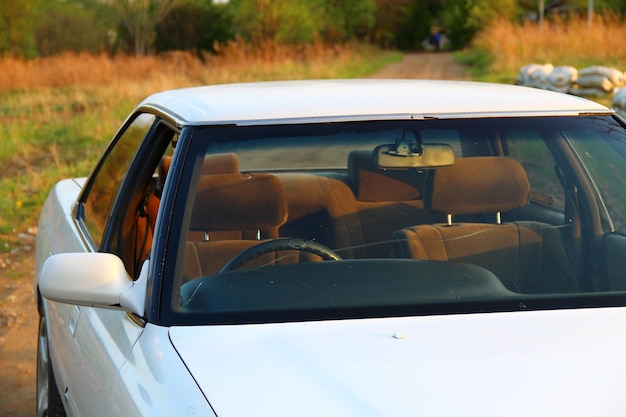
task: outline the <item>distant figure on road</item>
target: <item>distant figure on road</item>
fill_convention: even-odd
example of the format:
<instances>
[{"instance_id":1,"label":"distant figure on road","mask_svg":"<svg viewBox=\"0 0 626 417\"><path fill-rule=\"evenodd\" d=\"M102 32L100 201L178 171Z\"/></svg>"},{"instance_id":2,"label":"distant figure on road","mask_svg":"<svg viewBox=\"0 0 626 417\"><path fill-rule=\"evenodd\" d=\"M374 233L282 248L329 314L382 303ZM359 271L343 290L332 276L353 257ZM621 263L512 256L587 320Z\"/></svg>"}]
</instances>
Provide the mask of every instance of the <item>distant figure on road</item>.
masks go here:
<instances>
[{"instance_id":1,"label":"distant figure on road","mask_svg":"<svg viewBox=\"0 0 626 417\"><path fill-rule=\"evenodd\" d=\"M430 34L428 38L428 43L427 50L434 50L438 52L442 50L442 46L444 42L443 35L444 32L442 27L438 26L432 26L430 29Z\"/></svg>"},{"instance_id":2,"label":"distant figure on road","mask_svg":"<svg viewBox=\"0 0 626 417\"><path fill-rule=\"evenodd\" d=\"M433 35L433 43L437 52L439 52L441 47L441 36L442 36L440 31L436 31Z\"/></svg>"}]
</instances>

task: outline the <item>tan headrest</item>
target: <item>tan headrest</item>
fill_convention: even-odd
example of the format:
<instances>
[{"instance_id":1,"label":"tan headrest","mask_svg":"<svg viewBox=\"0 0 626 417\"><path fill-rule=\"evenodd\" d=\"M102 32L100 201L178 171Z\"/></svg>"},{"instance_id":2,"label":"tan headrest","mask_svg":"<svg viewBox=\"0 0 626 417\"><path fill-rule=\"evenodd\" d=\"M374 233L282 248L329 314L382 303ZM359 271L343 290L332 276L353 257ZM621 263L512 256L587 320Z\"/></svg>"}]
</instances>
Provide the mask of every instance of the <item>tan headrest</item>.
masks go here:
<instances>
[{"instance_id":1,"label":"tan headrest","mask_svg":"<svg viewBox=\"0 0 626 417\"><path fill-rule=\"evenodd\" d=\"M420 199L423 180L422 176L416 169L406 170L385 170L377 168L374 162L373 155L373 151L367 150L359 150L355 151L351 151L348 158L348 176L358 201L369 202L398 201L415 200Z\"/></svg>"},{"instance_id":2,"label":"tan headrest","mask_svg":"<svg viewBox=\"0 0 626 417\"><path fill-rule=\"evenodd\" d=\"M210 154L205 156L201 170L201 174L214 174L235 173L239 173L239 162L236 154L232 153L223 153L221 154ZM159 177L164 180L169 170L173 156L163 156L159 165Z\"/></svg>"},{"instance_id":3,"label":"tan headrest","mask_svg":"<svg viewBox=\"0 0 626 417\"><path fill-rule=\"evenodd\" d=\"M433 210L449 214L471 214L503 212L515 209L523 206L527 203L530 191L530 186L524 168L515 160L505 157L472 157L470 158L458 158L452 166L440 168L431 171L431 178L426 181L424 202L427 207Z\"/></svg>"},{"instance_id":4,"label":"tan headrest","mask_svg":"<svg viewBox=\"0 0 626 417\"><path fill-rule=\"evenodd\" d=\"M222 153L220 154L209 154L205 156L201 171L202 174L214 174L239 173L239 162L236 154L232 153Z\"/></svg>"},{"instance_id":5,"label":"tan headrest","mask_svg":"<svg viewBox=\"0 0 626 417\"><path fill-rule=\"evenodd\" d=\"M216 174L201 176L198 185L198 189L193 206L192 216L190 229L206 231L218 230L222 231L233 230L266 230L279 227L286 222L288 213L286 200L282 185L276 176L268 174Z\"/></svg>"}]
</instances>

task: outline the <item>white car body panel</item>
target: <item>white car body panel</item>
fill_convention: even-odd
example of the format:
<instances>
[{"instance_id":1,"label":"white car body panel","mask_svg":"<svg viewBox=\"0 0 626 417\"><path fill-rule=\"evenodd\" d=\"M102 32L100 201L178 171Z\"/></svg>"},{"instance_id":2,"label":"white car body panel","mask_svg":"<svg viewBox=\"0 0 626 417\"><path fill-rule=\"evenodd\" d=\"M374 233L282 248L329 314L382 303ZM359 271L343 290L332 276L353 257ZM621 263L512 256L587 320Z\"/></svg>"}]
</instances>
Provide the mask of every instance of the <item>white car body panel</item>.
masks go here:
<instances>
[{"instance_id":1,"label":"white car body panel","mask_svg":"<svg viewBox=\"0 0 626 417\"><path fill-rule=\"evenodd\" d=\"M264 324L161 327L128 313L143 311L147 281L141 281L118 309L83 307L38 298L47 320L50 354L60 392L70 416L214 416L225 417L362 416L546 416L621 416L626 408L626 355L626 308L575 309ZM217 124L242 125L350 120L453 118L596 114L613 113L606 107L574 96L528 88L479 83L393 80L328 80L212 86L159 93L147 98L137 108L155 108L180 127ZM44 261L51 255L70 252L92 252L96 250L77 224L73 211L85 179L62 180L52 190L41 213L35 265L35 291ZM623 247L623 236L610 246L619 254Z\"/></svg>"},{"instance_id":2,"label":"white car body panel","mask_svg":"<svg viewBox=\"0 0 626 417\"><path fill-rule=\"evenodd\" d=\"M77 306L42 299L47 320L50 345L56 347L50 351L59 390L66 400L68 415L77 416L146 416L181 416L191 415L211 416L212 412L206 400L170 343L167 329L148 325L145 329L125 312L118 309L108 309ZM42 209L38 240L37 273L41 272L41 268L47 257L53 254L90 251L77 228L71 212L85 179L60 181L52 190L46 204ZM159 352L155 351L155 345L163 347Z\"/></svg>"},{"instance_id":3,"label":"white car body panel","mask_svg":"<svg viewBox=\"0 0 626 417\"><path fill-rule=\"evenodd\" d=\"M473 416L478 417L525 416L622 416L626 405L623 389L626 384L626 309L622 308L592 309L479 314L233 326L178 327L170 329L172 341L205 393L218 416L240 417L323 416Z\"/></svg>"},{"instance_id":4,"label":"white car body panel","mask_svg":"<svg viewBox=\"0 0 626 417\"><path fill-rule=\"evenodd\" d=\"M80 311L80 318L73 338L66 334L58 338L50 337L57 346L64 346L68 349L62 353L69 357L61 358L61 362L73 364L66 371L65 380L75 382L67 387L69 395L69 405L74 411L76 416L103 415L110 407L108 396L119 369L124 363L143 328L129 318L125 312L98 308L79 307ZM68 323L56 323L61 327L63 331ZM73 344L68 345L62 342L73 340ZM57 348L57 352L63 350Z\"/></svg>"},{"instance_id":5,"label":"white car body panel","mask_svg":"<svg viewBox=\"0 0 626 417\"><path fill-rule=\"evenodd\" d=\"M44 262L50 255L63 252L83 252L87 249L72 217L72 211L84 180L67 179L59 182L52 189L41 212L37 237L37 248L35 264L35 286L37 286L38 275Z\"/></svg>"},{"instance_id":6,"label":"white car body panel","mask_svg":"<svg viewBox=\"0 0 626 417\"><path fill-rule=\"evenodd\" d=\"M371 80L332 80L254 83L209 86L158 93L147 98L141 105L164 109L178 117L180 122L187 124L234 123L242 125L287 122L334 120L383 119L389 118L402 119L474 117L492 117L544 115L576 115L587 112L613 112L601 105L574 96L526 87L470 82L418 80ZM295 99L299 102L298 107L293 105Z\"/></svg>"},{"instance_id":7,"label":"white car body panel","mask_svg":"<svg viewBox=\"0 0 626 417\"><path fill-rule=\"evenodd\" d=\"M38 295L38 276L45 260L52 255L64 252L84 252L89 250L77 229L72 214L73 208L80 190L81 182L69 179L59 182L52 189L41 212L37 240L37 256L35 262L35 294ZM60 392L65 392L66 382L71 378L70 374L81 374L85 372L80 363L76 363L76 348L75 343L68 344L67 341L74 341L74 336L82 315L82 311L80 307L59 303L54 303L42 299L41 302L46 304L44 309L48 326L48 336L51 345L67 347L63 349L50 349L50 359L55 367L55 374ZM73 397L73 391L66 394L67 399Z\"/></svg>"},{"instance_id":8,"label":"white car body panel","mask_svg":"<svg viewBox=\"0 0 626 417\"><path fill-rule=\"evenodd\" d=\"M107 408L107 393L119 369L125 361L132 347L143 329L124 312L120 311L76 306L42 300L45 304L45 309L50 345L57 348L51 350L50 354L60 392L65 395L68 406L75 415L81 416L91 415ZM47 255L62 253L90 251L80 233L72 216L73 208L84 179L62 181L55 186L42 210L39 230L37 238L38 254L36 271L39 273ZM92 395L95 389L98 395ZM70 381L76 382L70 385Z\"/></svg>"},{"instance_id":9,"label":"white car body panel","mask_svg":"<svg viewBox=\"0 0 626 417\"><path fill-rule=\"evenodd\" d=\"M215 415L196 383L170 342L169 335L169 328L156 326L148 324L129 355L128 359L122 367L113 385L106 414L101 415L130 417L141 416L161 417L178 416L211 416Z\"/></svg>"}]
</instances>

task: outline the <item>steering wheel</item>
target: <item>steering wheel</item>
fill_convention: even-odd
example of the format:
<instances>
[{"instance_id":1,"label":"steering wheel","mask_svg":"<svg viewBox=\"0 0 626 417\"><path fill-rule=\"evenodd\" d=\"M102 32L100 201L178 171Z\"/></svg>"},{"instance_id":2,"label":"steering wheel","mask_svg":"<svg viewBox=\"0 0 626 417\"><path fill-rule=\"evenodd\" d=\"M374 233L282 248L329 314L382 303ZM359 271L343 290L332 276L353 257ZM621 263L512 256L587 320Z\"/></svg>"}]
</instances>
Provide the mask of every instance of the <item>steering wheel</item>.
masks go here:
<instances>
[{"instance_id":1,"label":"steering wheel","mask_svg":"<svg viewBox=\"0 0 626 417\"><path fill-rule=\"evenodd\" d=\"M287 250L295 250L308 252L319 256L324 260L341 260L342 258L333 250L317 242L299 238L280 238L266 241L251 247L239 253L226 264L220 271L221 273L235 270L242 266L246 263L260 256L274 251Z\"/></svg>"}]
</instances>

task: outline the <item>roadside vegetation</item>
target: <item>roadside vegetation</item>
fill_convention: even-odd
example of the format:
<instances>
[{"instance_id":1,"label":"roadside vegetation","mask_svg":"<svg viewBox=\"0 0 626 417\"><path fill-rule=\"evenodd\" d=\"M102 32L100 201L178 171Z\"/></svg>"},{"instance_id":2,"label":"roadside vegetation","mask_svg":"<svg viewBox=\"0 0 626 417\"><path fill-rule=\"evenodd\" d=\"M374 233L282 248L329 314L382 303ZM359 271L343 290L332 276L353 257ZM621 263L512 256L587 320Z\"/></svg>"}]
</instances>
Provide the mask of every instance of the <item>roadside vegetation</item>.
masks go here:
<instances>
[{"instance_id":1,"label":"roadside vegetation","mask_svg":"<svg viewBox=\"0 0 626 417\"><path fill-rule=\"evenodd\" d=\"M512 83L520 67L529 63L579 66L593 65L626 66L624 13L626 0L595 0L597 14L590 29L584 11L588 0L568 0L565 14L547 14L541 29L533 16L538 4L533 0L300 0L279 1L231 0L222 3L209 0L25 0L0 2L0 21L12 23L0 27L0 164L0 253L10 251L20 233L35 230L40 208L52 184L61 178L86 175L120 124L136 103L154 91L203 84L282 79L326 78L350 78L370 75L386 64L401 59L401 51L420 51L435 48L428 41L436 32L443 34L447 42L441 47L454 51L456 59L466 65L474 79Z\"/></svg>"},{"instance_id":2,"label":"roadside vegetation","mask_svg":"<svg viewBox=\"0 0 626 417\"><path fill-rule=\"evenodd\" d=\"M214 56L202 60L192 53L178 52L161 56L113 57L107 55L67 54L30 61L6 58L0 61L0 73L7 74L0 81L0 162L3 168L0 174L0 253L10 251L18 234L36 227L40 208L51 186L59 179L87 175L125 117L140 100L156 91L202 84L285 79L330 78L350 78L369 75L386 64L401 59L401 54L361 44L340 46L311 45L296 48L270 45L249 52L244 45L232 45Z\"/></svg>"},{"instance_id":3,"label":"roadside vegetation","mask_svg":"<svg viewBox=\"0 0 626 417\"><path fill-rule=\"evenodd\" d=\"M545 20L542 26L530 21L517 22L501 19L494 20L474 37L469 47L462 51L456 53L457 60L467 65L472 75L476 79L508 83L513 83L520 69L525 65L533 63L541 64L550 63L555 66L568 65L577 68L600 65L626 70L626 25L623 18L613 13L597 14L590 23L586 16L553 17Z\"/></svg>"}]
</instances>

